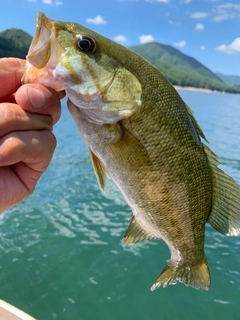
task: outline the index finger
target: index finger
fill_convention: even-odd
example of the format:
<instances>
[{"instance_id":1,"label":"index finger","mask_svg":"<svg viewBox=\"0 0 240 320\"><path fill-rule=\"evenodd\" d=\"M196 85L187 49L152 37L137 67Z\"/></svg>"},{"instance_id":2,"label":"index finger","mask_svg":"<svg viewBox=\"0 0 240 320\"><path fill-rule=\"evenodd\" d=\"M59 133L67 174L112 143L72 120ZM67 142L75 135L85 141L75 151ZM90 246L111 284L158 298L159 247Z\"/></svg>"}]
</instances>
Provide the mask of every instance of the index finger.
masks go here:
<instances>
[{"instance_id":1,"label":"index finger","mask_svg":"<svg viewBox=\"0 0 240 320\"><path fill-rule=\"evenodd\" d=\"M21 79L24 72L26 61L21 59L15 58L3 58L1 59L0 60L0 98L8 96L14 93L21 85Z\"/></svg>"}]
</instances>

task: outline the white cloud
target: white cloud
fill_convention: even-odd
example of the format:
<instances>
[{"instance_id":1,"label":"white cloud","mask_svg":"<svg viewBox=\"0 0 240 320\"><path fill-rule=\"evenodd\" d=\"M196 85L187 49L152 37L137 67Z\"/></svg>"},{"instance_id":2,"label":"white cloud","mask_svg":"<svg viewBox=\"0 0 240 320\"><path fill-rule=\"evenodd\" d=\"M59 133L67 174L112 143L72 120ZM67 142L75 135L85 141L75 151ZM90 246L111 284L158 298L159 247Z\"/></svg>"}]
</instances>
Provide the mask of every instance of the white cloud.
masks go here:
<instances>
[{"instance_id":1,"label":"white cloud","mask_svg":"<svg viewBox=\"0 0 240 320\"><path fill-rule=\"evenodd\" d=\"M106 24L107 23L103 18L101 15L99 15L94 18L87 18L86 21L88 23L92 23L98 25L102 24Z\"/></svg>"},{"instance_id":2,"label":"white cloud","mask_svg":"<svg viewBox=\"0 0 240 320\"><path fill-rule=\"evenodd\" d=\"M192 0L182 0L181 3L186 4L188 4L192 2Z\"/></svg>"},{"instance_id":3,"label":"white cloud","mask_svg":"<svg viewBox=\"0 0 240 320\"><path fill-rule=\"evenodd\" d=\"M181 48L186 46L186 41L184 40L182 41L173 43L174 46L176 47L180 47Z\"/></svg>"},{"instance_id":4,"label":"white cloud","mask_svg":"<svg viewBox=\"0 0 240 320\"><path fill-rule=\"evenodd\" d=\"M235 18L235 14L233 12L232 14L228 13L223 13L225 14L220 14L215 16L213 19L214 22L220 22L228 20L231 20Z\"/></svg>"},{"instance_id":5,"label":"white cloud","mask_svg":"<svg viewBox=\"0 0 240 320\"><path fill-rule=\"evenodd\" d=\"M204 29L204 25L200 23L197 23L195 27L195 30L198 31L202 31Z\"/></svg>"},{"instance_id":6,"label":"white cloud","mask_svg":"<svg viewBox=\"0 0 240 320\"><path fill-rule=\"evenodd\" d=\"M121 35L118 35L114 37L114 41L121 43L127 43L128 41L126 37L120 34Z\"/></svg>"},{"instance_id":7,"label":"white cloud","mask_svg":"<svg viewBox=\"0 0 240 320\"><path fill-rule=\"evenodd\" d=\"M42 3L47 4L52 4L56 6L60 6L63 5L63 2L59 0L55 0L53 3L53 0L42 0ZM36 0L27 0L30 2L36 2Z\"/></svg>"},{"instance_id":8,"label":"white cloud","mask_svg":"<svg viewBox=\"0 0 240 320\"><path fill-rule=\"evenodd\" d=\"M54 5L58 6L63 5L63 2L59 0L55 0L53 3L53 0L42 0L42 3L48 5ZM34 3L32 2L37 2L37 0L28 0L26 1L30 2Z\"/></svg>"},{"instance_id":9,"label":"white cloud","mask_svg":"<svg viewBox=\"0 0 240 320\"><path fill-rule=\"evenodd\" d=\"M153 36L151 35L143 35L139 37L140 43L143 44L151 42L154 42L155 40Z\"/></svg>"},{"instance_id":10,"label":"white cloud","mask_svg":"<svg viewBox=\"0 0 240 320\"><path fill-rule=\"evenodd\" d=\"M222 4L215 7L215 11L214 13L215 15L213 19L214 22L220 22L224 21L231 20L239 16L240 10L240 4L226 3L224 4Z\"/></svg>"},{"instance_id":11,"label":"white cloud","mask_svg":"<svg viewBox=\"0 0 240 320\"><path fill-rule=\"evenodd\" d=\"M206 49L205 46L200 46L200 49L203 51Z\"/></svg>"},{"instance_id":12,"label":"white cloud","mask_svg":"<svg viewBox=\"0 0 240 320\"><path fill-rule=\"evenodd\" d=\"M226 4L219 5L218 8L221 9L229 9L240 10L240 4L224 3Z\"/></svg>"},{"instance_id":13,"label":"white cloud","mask_svg":"<svg viewBox=\"0 0 240 320\"><path fill-rule=\"evenodd\" d=\"M230 12L226 10L219 9L218 8L217 13L213 19L211 19L215 22L220 22L234 19L235 18L235 14L234 12Z\"/></svg>"},{"instance_id":14,"label":"white cloud","mask_svg":"<svg viewBox=\"0 0 240 320\"><path fill-rule=\"evenodd\" d=\"M153 2L166 3L166 4L170 2L170 0L145 0L145 1L153 3Z\"/></svg>"},{"instance_id":15,"label":"white cloud","mask_svg":"<svg viewBox=\"0 0 240 320\"><path fill-rule=\"evenodd\" d=\"M166 3L166 4L170 2L170 0L144 0L147 2L154 3L152 2ZM118 0L116 1L122 2L126 1L131 2L137 2L140 0ZM191 0L184 0L187 1L193 1Z\"/></svg>"},{"instance_id":16,"label":"white cloud","mask_svg":"<svg viewBox=\"0 0 240 320\"><path fill-rule=\"evenodd\" d=\"M222 52L226 54L236 54L240 53L240 37L236 38L232 43L225 45L227 44L223 44L216 48L214 49L221 52Z\"/></svg>"},{"instance_id":17,"label":"white cloud","mask_svg":"<svg viewBox=\"0 0 240 320\"><path fill-rule=\"evenodd\" d=\"M180 23L172 20L168 20L168 23L171 25L173 25L178 26L182 24Z\"/></svg>"},{"instance_id":18,"label":"white cloud","mask_svg":"<svg viewBox=\"0 0 240 320\"><path fill-rule=\"evenodd\" d=\"M208 17L212 17L212 21L219 23L219 22L232 20L237 18L240 19L240 3L235 3L227 2L223 4L217 4L218 0L207 0L215 3L211 11L209 12L197 11L190 14L190 17L194 19L203 19ZM189 1L187 0L181 0L184 1Z\"/></svg>"},{"instance_id":19,"label":"white cloud","mask_svg":"<svg viewBox=\"0 0 240 320\"><path fill-rule=\"evenodd\" d=\"M207 17L208 15L208 13L204 12L194 12L196 13L192 13L191 16L190 14L191 18L196 19L203 19Z\"/></svg>"},{"instance_id":20,"label":"white cloud","mask_svg":"<svg viewBox=\"0 0 240 320\"><path fill-rule=\"evenodd\" d=\"M55 0L53 3L53 0L42 0L43 3L49 5L57 5L55 6L63 5L63 2L58 0ZM33 1L34 0L29 0L27 1L37 2L35 0Z\"/></svg>"}]
</instances>

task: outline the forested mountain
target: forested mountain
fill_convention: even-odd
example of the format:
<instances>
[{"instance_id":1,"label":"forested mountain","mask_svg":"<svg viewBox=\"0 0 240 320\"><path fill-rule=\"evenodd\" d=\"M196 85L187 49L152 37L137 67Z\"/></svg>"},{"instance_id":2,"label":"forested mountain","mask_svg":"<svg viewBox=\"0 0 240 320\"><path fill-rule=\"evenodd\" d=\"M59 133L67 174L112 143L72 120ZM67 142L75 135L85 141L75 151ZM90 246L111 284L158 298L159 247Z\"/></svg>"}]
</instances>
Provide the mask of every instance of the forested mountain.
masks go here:
<instances>
[{"instance_id":1,"label":"forested mountain","mask_svg":"<svg viewBox=\"0 0 240 320\"><path fill-rule=\"evenodd\" d=\"M170 46L157 43L158 42L153 42L130 48L139 54L155 66L169 79L172 84L182 86L188 86L200 88L207 88L213 90L240 93L240 85L233 86L221 77L212 72L195 59L184 54L178 50ZM0 32L0 57L14 57L25 58L27 54L32 38L31 36L22 30L13 28Z\"/></svg>"},{"instance_id":2,"label":"forested mountain","mask_svg":"<svg viewBox=\"0 0 240 320\"><path fill-rule=\"evenodd\" d=\"M217 71L216 75L224 82L229 85L233 86L235 85L240 86L240 76L236 75L225 75L221 73L218 73Z\"/></svg>"},{"instance_id":3,"label":"forested mountain","mask_svg":"<svg viewBox=\"0 0 240 320\"><path fill-rule=\"evenodd\" d=\"M23 31L19 29L15 29L13 28L0 32L0 57L14 57L25 58L27 54L29 46L31 42L32 38L30 35Z\"/></svg>"},{"instance_id":4,"label":"forested mountain","mask_svg":"<svg viewBox=\"0 0 240 320\"><path fill-rule=\"evenodd\" d=\"M142 56L156 67L169 79L171 83L175 85L196 87L199 88L207 88L213 90L232 92L240 92L240 88L230 86L225 83L215 74L195 59L191 57L184 54L178 50L170 46L157 43L158 42L153 42L142 45L131 47L131 49Z\"/></svg>"}]
</instances>

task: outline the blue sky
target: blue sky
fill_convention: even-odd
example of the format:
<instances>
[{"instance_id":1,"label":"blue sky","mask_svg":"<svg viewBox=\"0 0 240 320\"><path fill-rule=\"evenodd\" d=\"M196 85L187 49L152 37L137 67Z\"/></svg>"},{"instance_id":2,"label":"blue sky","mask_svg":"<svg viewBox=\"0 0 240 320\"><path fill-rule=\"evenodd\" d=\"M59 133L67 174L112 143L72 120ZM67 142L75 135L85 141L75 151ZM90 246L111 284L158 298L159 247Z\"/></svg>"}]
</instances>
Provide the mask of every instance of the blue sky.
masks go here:
<instances>
[{"instance_id":1,"label":"blue sky","mask_svg":"<svg viewBox=\"0 0 240 320\"><path fill-rule=\"evenodd\" d=\"M213 71L228 74L240 75L240 1L222 0L0 0L0 31L13 27L20 28L32 35L35 31L36 12L41 11L54 20L77 22L127 46L131 46L152 41L156 41L173 46L186 54L195 58Z\"/></svg>"}]
</instances>

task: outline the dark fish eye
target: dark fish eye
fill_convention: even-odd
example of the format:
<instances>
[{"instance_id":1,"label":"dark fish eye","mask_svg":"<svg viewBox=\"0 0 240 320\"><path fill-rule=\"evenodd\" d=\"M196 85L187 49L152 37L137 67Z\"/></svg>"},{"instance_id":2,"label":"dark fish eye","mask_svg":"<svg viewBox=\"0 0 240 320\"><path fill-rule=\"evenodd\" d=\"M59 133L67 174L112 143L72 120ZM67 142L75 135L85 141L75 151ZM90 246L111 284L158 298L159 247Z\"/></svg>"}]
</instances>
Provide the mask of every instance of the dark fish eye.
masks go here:
<instances>
[{"instance_id":1,"label":"dark fish eye","mask_svg":"<svg viewBox=\"0 0 240 320\"><path fill-rule=\"evenodd\" d=\"M78 36L77 41L77 48L82 51L88 53L92 53L96 48L96 44L94 40L88 37L84 36Z\"/></svg>"}]
</instances>

